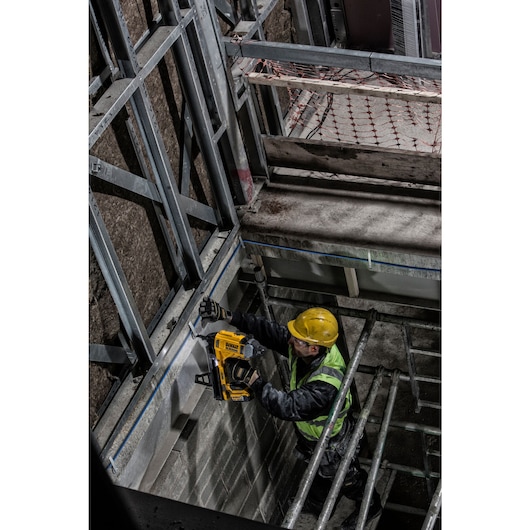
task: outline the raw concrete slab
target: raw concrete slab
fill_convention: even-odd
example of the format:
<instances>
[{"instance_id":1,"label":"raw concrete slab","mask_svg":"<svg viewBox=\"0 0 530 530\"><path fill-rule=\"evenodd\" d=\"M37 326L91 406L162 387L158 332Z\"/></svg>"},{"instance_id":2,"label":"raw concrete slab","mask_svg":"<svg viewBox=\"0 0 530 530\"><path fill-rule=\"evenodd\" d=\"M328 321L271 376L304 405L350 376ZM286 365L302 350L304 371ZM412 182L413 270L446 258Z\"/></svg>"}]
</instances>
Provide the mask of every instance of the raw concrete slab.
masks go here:
<instances>
[{"instance_id":1,"label":"raw concrete slab","mask_svg":"<svg viewBox=\"0 0 530 530\"><path fill-rule=\"evenodd\" d=\"M242 236L251 240L275 244L279 242L299 248L318 249L327 243L342 247L358 247L425 256L439 257L441 253L441 208L437 202L420 199L395 198L364 193L359 193L275 184L271 184L261 190L253 207L243 215L241 220Z\"/></svg>"}]
</instances>

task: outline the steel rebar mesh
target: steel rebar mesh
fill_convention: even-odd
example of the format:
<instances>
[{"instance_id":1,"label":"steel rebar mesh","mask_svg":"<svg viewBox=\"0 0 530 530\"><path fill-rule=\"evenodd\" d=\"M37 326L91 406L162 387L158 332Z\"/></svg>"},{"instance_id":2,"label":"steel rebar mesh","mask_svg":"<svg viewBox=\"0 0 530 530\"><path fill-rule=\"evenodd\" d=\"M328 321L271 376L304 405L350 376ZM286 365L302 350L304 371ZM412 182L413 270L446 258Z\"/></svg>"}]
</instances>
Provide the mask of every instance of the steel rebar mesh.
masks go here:
<instances>
[{"instance_id":1,"label":"steel rebar mesh","mask_svg":"<svg viewBox=\"0 0 530 530\"><path fill-rule=\"evenodd\" d=\"M402 149L423 152L441 153L441 81L400 75L382 74L351 69L305 65L267 60L261 60L260 69L265 66L272 75L271 83L283 81L289 95L289 109L286 115L288 135L301 138L350 143L368 146ZM289 86L288 77L308 81L308 89ZM327 82L335 82L341 93L326 90ZM366 94L359 92L359 88L367 89ZM318 86L318 81L323 81L321 90ZM379 95L372 95L372 91L377 91ZM348 94L348 87L353 90Z\"/></svg>"}]
</instances>

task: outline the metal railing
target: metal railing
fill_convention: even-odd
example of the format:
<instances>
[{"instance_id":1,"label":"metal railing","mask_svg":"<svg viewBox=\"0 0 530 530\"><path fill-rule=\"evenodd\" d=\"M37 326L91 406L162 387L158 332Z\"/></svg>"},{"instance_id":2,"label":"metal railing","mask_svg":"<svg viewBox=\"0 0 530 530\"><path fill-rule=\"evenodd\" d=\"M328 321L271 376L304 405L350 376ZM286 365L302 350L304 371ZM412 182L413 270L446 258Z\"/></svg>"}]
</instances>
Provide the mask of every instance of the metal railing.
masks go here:
<instances>
[{"instance_id":1,"label":"metal railing","mask_svg":"<svg viewBox=\"0 0 530 530\"><path fill-rule=\"evenodd\" d=\"M356 346L352 359L348 365L347 370L327 421L324 427L322 435L318 442L301 481L298 491L282 523L282 527L292 529L302 509L305 500L317 471L324 452L331 437L331 433L340 413L350 387L353 381L354 375L359 364L375 322L375 310L370 312L370 316L366 321Z\"/></svg>"}]
</instances>

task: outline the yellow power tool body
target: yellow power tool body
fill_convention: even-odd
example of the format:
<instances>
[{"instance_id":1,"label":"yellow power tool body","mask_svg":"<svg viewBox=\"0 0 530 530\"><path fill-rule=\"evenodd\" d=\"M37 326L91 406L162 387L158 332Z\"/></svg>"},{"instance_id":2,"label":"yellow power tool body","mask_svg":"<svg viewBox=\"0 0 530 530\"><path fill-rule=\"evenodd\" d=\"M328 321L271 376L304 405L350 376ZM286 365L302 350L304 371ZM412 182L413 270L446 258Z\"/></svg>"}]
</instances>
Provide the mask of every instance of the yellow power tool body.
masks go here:
<instances>
[{"instance_id":1,"label":"yellow power tool body","mask_svg":"<svg viewBox=\"0 0 530 530\"><path fill-rule=\"evenodd\" d=\"M209 371L195 376L195 382L201 384L212 387L215 399L227 401L250 401L253 397L252 391L241 381L232 379L233 367L237 363L239 367L243 363L248 363L244 353L249 337L245 334L224 330L204 336L198 335L207 342L207 348Z\"/></svg>"}]
</instances>

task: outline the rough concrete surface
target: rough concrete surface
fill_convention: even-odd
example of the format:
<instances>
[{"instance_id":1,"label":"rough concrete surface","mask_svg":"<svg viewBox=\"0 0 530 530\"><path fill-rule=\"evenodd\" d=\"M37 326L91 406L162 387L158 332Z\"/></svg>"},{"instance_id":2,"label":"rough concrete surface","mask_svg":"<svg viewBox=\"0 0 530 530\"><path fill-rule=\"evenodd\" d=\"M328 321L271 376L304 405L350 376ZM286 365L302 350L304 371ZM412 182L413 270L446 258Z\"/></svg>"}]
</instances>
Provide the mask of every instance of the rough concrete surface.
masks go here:
<instances>
[{"instance_id":1,"label":"rough concrete surface","mask_svg":"<svg viewBox=\"0 0 530 530\"><path fill-rule=\"evenodd\" d=\"M406 203L389 200L367 194L283 185L269 185L261 191L256 206L242 218L242 228L245 236L252 240L252 235L259 234L264 238L279 236L306 241L309 227L311 227L311 240L358 246L401 252L414 252L424 255L439 255L441 244L440 208L438 204L419 200Z\"/></svg>"}]
</instances>

